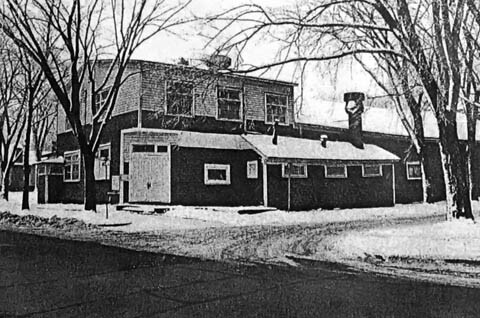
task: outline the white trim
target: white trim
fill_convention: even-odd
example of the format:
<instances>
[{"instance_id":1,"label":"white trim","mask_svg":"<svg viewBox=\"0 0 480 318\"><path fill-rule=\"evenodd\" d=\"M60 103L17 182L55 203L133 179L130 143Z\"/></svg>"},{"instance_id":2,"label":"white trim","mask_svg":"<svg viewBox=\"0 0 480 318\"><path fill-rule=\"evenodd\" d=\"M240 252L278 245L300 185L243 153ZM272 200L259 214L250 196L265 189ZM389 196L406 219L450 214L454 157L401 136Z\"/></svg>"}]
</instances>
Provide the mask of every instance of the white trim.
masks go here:
<instances>
[{"instance_id":1,"label":"white trim","mask_svg":"<svg viewBox=\"0 0 480 318\"><path fill-rule=\"evenodd\" d=\"M213 164L205 163L204 166L204 184L207 185L229 185L231 184L230 171L230 165L228 164ZM226 174L226 179L224 180L209 179L208 176L208 172L210 169L221 170L225 170Z\"/></svg>"},{"instance_id":2,"label":"white trim","mask_svg":"<svg viewBox=\"0 0 480 318\"><path fill-rule=\"evenodd\" d=\"M258 160L255 160L251 161L247 161L247 171L246 175L247 179L258 179L258 169L259 165L258 164ZM254 166L254 170L250 175L250 166Z\"/></svg>"},{"instance_id":3,"label":"white trim","mask_svg":"<svg viewBox=\"0 0 480 318\"><path fill-rule=\"evenodd\" d=\"M222 121L239 122L243 122L243 107L244 109L243 102L243 92L242 88L234 87L235 86L221 85L217 85L216 88L216 120ZM219 98L218 96L219 88L226 89L234 90L239 92L240 110L239 119L235 119L219 118Z\"/></svg>"},{"instance_id":4,"label":"white trim","mask_svg":"<svg viewBox=\"0 0 480 318\"><path fill-rule=\"evenodd\" d=\"M64 159L64 163L63 165L64 169L66 164L67 164L67 156L72 155L78 154L78 164L79 168L78 177L77 179L65 179L65 169L63 172L63 181L67 183L79 182L81 178L81 154L80 150L74 150L72 151L65 151L63 155ZM71 174L73 174L73 169L70 170Z\"/></svg>"},{"instance_id":5,"label":"white trim","mask_svg":"<svg viewBox=\"0 0 480 318\"><path fill-rule=\"evenodd\" d=\"M286 97L286 106L285 104L286 110L285 119L285 123L280 122L278 123L279 125L288 126L290 121L289 116L289 108L288 110L289 104L289 96L288 94L276 93L268 92L264 92L264 120L265 124L274 124L274 122L270 122L267 120L268 116L267 107L267 95L282 96Z\"/></svg>"},{"instance_id":6,"label":"white trim","mask_svg":"<svg viewBox=\"0 0 480 318\"><path fill-rule=\"evenodd\" d=\"M347 165L326 165L324 166L325 178L342 179L348 178ZM327 170L328 172L328 167L343 167L344 169L344 174L342 175L328 175Z\"/></svg>"},{"instance_id":7,"label":"white trim","mask_svg":"<svg viewBox=\"0 0 480 318\"><path fill-rule=\"evenodd\" d=\"M190 82L189 81L175 80L165 80L165 111L165 115L171 116L175 116L191 118L195 117L195 106L196 102L195 93L195 87L193 83L192 84L192 98L191 113L190 115L186 114L173 114L168 112L168 96L167 92L168 84L171 83L185 83L189 84Z\"/></svg>"},{"instance_id":8,"label":"white trim","mask_svg":"<svg viewBox=\"0 0 480 318\"><path fill-rule=\"evenodd\" d=\"M289 163L284 163L283 165L282 163L282 178L308 178L308 165L306 164L290 163L293 166L302 166L304 169L304 174L300 175L301 174L290 174L290 176L286 174L285 169L288 164Z\"/></svg>"},{"instance_id":9,"label":"white trim","mask_svg":"<svg viewBox=\"0 0 480 318\"><path fill-rule=\"evenodd\" d=\"M395 165L393 164L391 164L392 168L392 183L393 195L392 193L393 199L393 203L395 206L396 202L396 182L395 169Z\"/></svg>"},{"instance_id":10,"label":"white trim","mask_svg":"<svg viewBox=\"0 0 480 318\"><path fill-rule=\"evenodd\" d=\"M125 200L124 195L124 182L123 178L124 172L124 148L123 150L124 142L124 130L120 130L120 164L119 171L120 179L119 198L119 203L125 203L124 200Z\"/></svg>"},{"instance_id":11,"label":"white trim","mask_svg":"<svg viewBox=\"0 0 480 318\"><path fill-rule=\"evenodd\" d=\"M422 176L418 177L410 177L409 174L409 165L419 165L420 170L421 170L421 166L419 161L407 161L405 164L406 170L406 174L407 180L422 180Z\"/></svg>"},{"instance_id":12,"label":"white trim","mask_svg":"<svg viewBox=\"0 0 480 318\"><path fill-rule=\"evenodd\" d=\"M362 177L368 178L373 177L379 177L383 176L383 168L381 164L362 164ZM366 174L365 171L365 166L377 166L379 169L379 173L377 174Z\"/></svg>"},{"instance_id":13,"label":"white trim","mask_svg":"<svg viewBox=\"0 0 480 318\"><path fill-rule=\"evenodd\" d=\"M264 159L262 159L262 165L263 191L263 204L266 208L268 205L268 168L267 161Z\"/></svg>"}]
</instances>

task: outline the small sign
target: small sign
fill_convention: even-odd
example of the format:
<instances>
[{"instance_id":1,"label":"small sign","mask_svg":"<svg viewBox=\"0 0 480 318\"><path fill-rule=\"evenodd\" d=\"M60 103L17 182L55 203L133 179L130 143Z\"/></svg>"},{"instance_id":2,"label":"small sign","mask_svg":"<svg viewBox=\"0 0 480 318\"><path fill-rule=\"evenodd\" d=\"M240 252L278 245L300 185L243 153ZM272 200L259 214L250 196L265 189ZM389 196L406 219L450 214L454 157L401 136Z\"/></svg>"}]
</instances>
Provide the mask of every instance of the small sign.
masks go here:
<instances>
[{"instance_id":1,"label":"small sign","mask_svg":"<svg viewBox=\"0 0 480 318\"><path fill-rule=\"evenodd\" d=\"M118 175L113 175L112 178L112 183L111 188L112 186L112 191L120 191L120 176Z\"/></svg>"}]
</instances>

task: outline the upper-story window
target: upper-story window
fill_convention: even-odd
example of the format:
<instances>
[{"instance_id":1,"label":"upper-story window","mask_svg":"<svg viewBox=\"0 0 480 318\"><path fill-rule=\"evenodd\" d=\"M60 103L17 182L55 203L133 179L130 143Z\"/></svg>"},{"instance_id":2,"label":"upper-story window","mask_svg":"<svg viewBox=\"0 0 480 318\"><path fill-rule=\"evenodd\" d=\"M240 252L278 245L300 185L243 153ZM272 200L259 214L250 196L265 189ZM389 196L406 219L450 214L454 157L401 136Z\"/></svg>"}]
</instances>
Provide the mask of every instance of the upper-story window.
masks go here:
<instances>
[{"instance_id":1,"label":"upper-story window","mask_svg":"<svg viewBox=\"0 0 480 318\"><path fill-rule=\"evenodd\" d=\"M193 116L193 84L184 82L167 82L166 95L166 108L167 114L187 116Z\"/></svg>"},{"instance_id":2,"label":"upper-story window","mask_svg":"<svg viewBox=\"0 0 480 318\"><path fill-rule=\"evenodd\" d=\"M93 107L94 107L93 112L94 115L105 105L108 95L110 91L110 88L108 87L99 92L95 95L95 101Z\"/></svg>"},{"instance_id":3,"label":"upper-story window","mask_svg":"<svg viewBox=\"0 0 480 318\"><path fill-rule=\"evenodd\" d=\"M287 107L288 109L287 96L283 95L273 94L268 93L265 95L266 111L266 117L265 119L266 123L274 123L277 119L279 123L287 124L287 113L288 115Z\"/></svg>"},{"instance_id":4,"label":"upper-story window","mask_svg":"<svg viewBox=\"0 0 480 318\"><path fill-rule=\"evenodd\" d=\"M218 104L217 117L218 119L235 120L241 120L242 103L241 100L241 90L239 89L223 87L218 87Z\"/></svg>"}]
</instances>

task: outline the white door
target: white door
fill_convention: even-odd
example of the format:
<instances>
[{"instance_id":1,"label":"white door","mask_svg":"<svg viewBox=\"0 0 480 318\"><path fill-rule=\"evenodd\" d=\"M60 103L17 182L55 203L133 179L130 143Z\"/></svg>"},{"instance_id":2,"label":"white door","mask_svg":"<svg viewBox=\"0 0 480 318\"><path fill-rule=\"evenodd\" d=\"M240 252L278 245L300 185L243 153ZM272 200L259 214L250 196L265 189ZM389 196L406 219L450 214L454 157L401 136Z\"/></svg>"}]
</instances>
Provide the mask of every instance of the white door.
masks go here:
<instances>
[{"instance_id":1,"label":"white door","mask_svg":"<svg viewBox=\"0 0 480 318\"><path fill-rule=\"evenodd\" d=\"M130 159L130 174L129 178L130 182L129 191L129 201L134 202L155 202L170 203L170 157L168 152L162 153L132 153Z\"/></svg>"}]
</instances>

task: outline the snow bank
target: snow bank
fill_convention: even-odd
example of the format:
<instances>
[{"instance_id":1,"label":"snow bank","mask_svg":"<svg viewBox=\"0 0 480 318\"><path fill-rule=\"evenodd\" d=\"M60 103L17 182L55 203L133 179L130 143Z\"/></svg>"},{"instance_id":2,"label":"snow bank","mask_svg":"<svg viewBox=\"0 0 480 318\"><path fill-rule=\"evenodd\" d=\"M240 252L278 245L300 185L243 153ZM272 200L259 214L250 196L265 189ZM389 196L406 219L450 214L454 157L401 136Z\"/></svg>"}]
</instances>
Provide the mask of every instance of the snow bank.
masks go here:
<instances>
[{"instance_id":1,"label":"snow bank","mask_svg":"<svg viewBox=\"0 0 480 318\"><path fill-rule=\"evenodd\" d=\"M8 211L21 215L35 215L49 218L55 215L61 218L75 218L95 225L130 223L129 225L115 227L116 230L131 232L176 230L201 229L211 227L224 227L265 225L269 226L282 225L311 224L321 224L353 221L404 218L418 217L444 214L444 203L430 204L420 204L398 205L394 207L351 209L318 210L294 212L278 211L272 211L255 214L238 214L239 210L246 207L197 207L173 206L166 214L144 215L123 211L116 211L113 206L109 206L109 219L105 217L106 205L98 205L98 212L86 211L78 204L36 204L36 193L31 194L31 209L26 211L20 210L21 204L21 193L10 193L10 202L0 201L0 211Z\"/></svg>"},{"instance_id":2,"label":"snow bank","mask_svg":"<svg viewBox=\"0 0 480 318\"><path fill-rule=\"evenodd\" d=\"M480 260L480 224L476 224L471 221L461 220L454 220L433 224L410 226L404 226L396 228L380 229L376 229L365 231L347 233L336 242L336 247L350 257L363 257L367 254L374 255L380 255L386 258L394 256L401 257L428 259L466 259L470 260L475 259Z\"/></svg>"}]
</instances>

